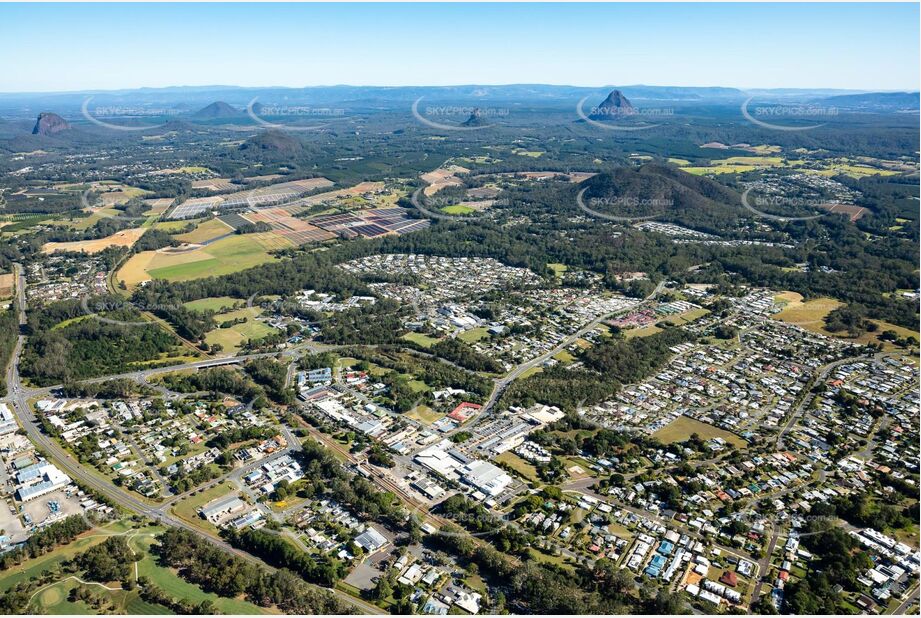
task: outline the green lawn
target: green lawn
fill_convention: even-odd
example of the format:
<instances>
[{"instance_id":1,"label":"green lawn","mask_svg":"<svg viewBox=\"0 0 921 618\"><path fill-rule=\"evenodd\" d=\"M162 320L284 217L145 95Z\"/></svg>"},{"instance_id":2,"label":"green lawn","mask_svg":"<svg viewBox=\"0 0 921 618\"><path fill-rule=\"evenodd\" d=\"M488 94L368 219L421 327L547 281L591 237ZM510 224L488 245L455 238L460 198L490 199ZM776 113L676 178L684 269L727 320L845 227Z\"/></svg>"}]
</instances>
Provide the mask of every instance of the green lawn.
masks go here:
<instances>
[{"instance_id":1,"label":"green lawn","mask_svg":"<svg viewBox=\"0 0 921 618\"><path fill-rule=\"evenodd\" d=\"M540 482L537 470L532 464L510 451L506 451L494 458L497 463L504 463L517 472L526 479L533 482Z\"/></svg>"},{"instance_id":2,"label":"green lawn","mask_svg":"<svg viewBox=\"0 0 921 618\"><path fill-rule=\"evenodd\" d=\"M198 311L220 311L228 308L232 308L236 303L246 302L245 301L226 296L220 297L213 297L196 300L184 303L184 306L190 309Z\"/></svg>"},{"instance_id":3,"label":"green lawn","mask_svg":"<svg viewBox=\"0 0 921 618\"><path fill-rule=\"evenodd\" d=\"M487 329L482 327L472 329L468 330L458 335L458 338L467 343L473 343L487 337L489 334Z\"/></svg>"},{"instance_id":4,"label":"green lawn","mask_svg":"<svg viewBox=\"0 0 921 618\"><path fill-rule=\"evenodd\" d=\"M154 535L162 532L163 528L142 528L138 536L131 536L129 542L132 549L143 553L142 559L137 562L137 577L146 577L172 597L196 603L210 600L221 614L231 615L276 613L273 609L263 608L239 598L230 599L206 592L197 586L184 580L172 569L160 566L151 548L155 542ZM51 614L69 614L74 615L99 613L85 602L71 602L67 600L70 591L79 585L75 580L67 579L42 589L36 594L31 606L32 611ZM99 586L90 586L91 590L108 601L116 613L140 615L169 614L167 608L141 600L139 591L107 590ZM91 543L73 549L67 554L68 558L74 554L89 547ZM118 588L118 583L107 583L110 588ZM95 542L101 542L105 537L99 536ZM55 555L62 552L55 550ZM132 576L136 571L132 568Z\"/></svg>"},{"instance_id":5,"label":"green lawn","mask_svg":"<svg viewBox=\"0 0 921 618\"><path fill-rule=\"evenodd\" d=\"M202 243L226 234L233 232L232 228L218 219L209 219L199 224L193 231L177 235L175 238L181 242L194 243Z\"/></svg>"},{"instance_id":6,"label":"green lawn","mask_svg":"<svg viewBox=\"0 0 921 618\"><path fill-rule=\"evenodd\" d=\"M535 366L528 369L522 373L519 377L519 379L524 379L542 371L542 367L538 366Z\"/></svg>"},{"instance_id":7,"label":"green lawn","mask_svg":"<svg viewBox=\"0 0 921 618\"><path fill-rule=\"evenodd\" d=\"M442 419L445 415L437 412L425 405L419 405L406 413L407 416L425 424L430 424Z\"/></svg>"},{"instance_id":8,"label":"green lawn","mask_svg":"<svg viewBox=\"0 0 921 618\"><path fill-rule=\"evenodd\" d=\"M210 599L222 614L230 615L275 613L267 609L260 607L242 599L232 599L221 597L213 593L207 593L197 586L184 580L172 569L159 566L149 547L155 542L152 538L138 539L133 546L144 551L145 556L138 564L138 576L146 576L156 585L175 598L183 598L196 603Z\"/></svg>"},{"instance_id":9,"label":"green lawn","mask_svg":"<svg viewBox=\"0 0 921 618\"><path fill-rule=\"evenodd\" d=\"M255 319L264 311L261 307L247 307L215 315L214 319L219 324L224 321L230 321L246 317L246 322L234 325L228 328L216 328L207 333L205 339L209 345L220 344L227 353L235 351L248 339L259 339L275 332L275 329Z\"/></svg>"},{"instance_id":10,"label":"green lawn","mask_svg":"<svg viewBox=\"0 0 921 618\"><path fill-rule=\"evenodd\" d=\"M409 380L409 386L413 392L418 393L424 392L430 389L425 382L418 380Z\"/></svg>"},{"instance_id":11,"label":"green lawn","mask_svg":"<svg viewBox=\"0 0 921 618\"><path fill-rule=\"evenodd\" d=\"M467 215L476 212L476 210L469 206L461 204L456 204L452 205L441 208L441 212L446 214L457 215Z\"/></svg>"},{"instance_id":12,"label":"green lawn","mask_svg":"<svg viewBox=\"0 0 921 618\"><path fill-rule=\"evenodd\" d=\"M41 572L65 561L71 559L74 555L102 542L106 537L100 534L98 530L89 532L75 541L62 547L55 548L53 552L34 558L0 573L0 590L8 590L18 583L39 576Z\"/></svg>"},{"instance_id":13,"label":"green lawn","mask_svg":"<svg viewBox=\"0 0 921 618\"><path fill-rule=\"evenodd\" d=\"M176 232L187 227L190 223L195 224L200 223L203 219L196 220L178 220L162 221L158 222L154 225L154 229L161 230L170 233Z\"/></svg>"},{"instance_id":14,"label":"green lawn","mask_svg":"<svg viewBox=\"0 0 921 618\"><path fill-rule=\"evenodd\" d=\"M716 437L722 438L737 448L745 447L746 443L743 439L732 433L686 416L681 416L651 435L666 444L686 441L694 433L698 434L701 439L706 440Z\"/></svg>"},{"instance_id":15,"label":"green lawn","mask_svg":"<svg viewBox=\"0 0 921 618\"><path fill-rule=\"evenodd\" d=\"M415 343L426 348L429 348L440 340L421 333L410 332L405 334L402 338Z\"/></svg>"},{"instance_id":16,"label":"green lawn","mask_svg":"<svg viewBox=\"0 0 921 618\"><path fill-rule=\"evenodd\" d=\"M554 355L553 359L565 364L573 362L576 358L569 352L564 350Z\"/></svg>"},{"instance_id":17,"label":"green lawn","mask_svg":"<svg viewBox=\"0 0 921 618\"><path fill-rule=\"evenodd\" d=\"M46 614L77 615L98 614L99 610L84 602L71 602L67 600L70 591L80 584L74 580L66 580L44 589L36 595L30 606L35 611ZM147 603L140 598L139 591L107 590L98 586L88 586L95 594L107 600L109 612L144 615L161 615L170 614L169 610L163 606Z\"/></svg>"},{"instance_id":18,"label":"green lawn","mask_svg":"<svg viewBox=\"0 0 921 618\"><path fill-rule=\"evenodd\" d=\"M155 279L164 279L172 281L182 281L211 276L218 276L238 272L276 259L267 252L265 248L254 239L245 235L233 235L190 253L190 257L201 252L212 257L151 269L148 274Z\"/></svg>"}]
</instances>

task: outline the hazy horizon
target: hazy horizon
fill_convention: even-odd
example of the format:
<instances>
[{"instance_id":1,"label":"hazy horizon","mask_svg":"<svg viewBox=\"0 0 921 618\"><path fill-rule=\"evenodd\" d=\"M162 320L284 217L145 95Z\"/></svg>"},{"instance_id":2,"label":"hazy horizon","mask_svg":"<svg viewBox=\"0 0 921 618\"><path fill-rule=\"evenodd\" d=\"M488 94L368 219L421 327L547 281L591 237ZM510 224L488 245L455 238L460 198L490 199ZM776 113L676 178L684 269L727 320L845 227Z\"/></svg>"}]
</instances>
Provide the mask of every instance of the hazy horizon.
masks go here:
<instances>
[{"instance_id":1,"label":"hazy horizon","mask_svg":"<svg viewBox=\"0 0 921 618\"><path fill-rule=\"evenodd\" d=\"M612 84L538 83L530 82L490 83L473 82L450 84L389 84L383 85L352 83L305 85L250 85L246 86L235 84L178 84L159 86L143 86L123 88L100 88L69 90L0 91L0 95L63 95L146 91L189 90L216 90L223 89L262 90L285 89L296 90L346 88L390 89L413 88L442 88L487 87L494 88L532 86L587 89L668 88L709 89L735 89L742 92L753 91L835 91L859 93L910 93L919 92L919 88L905 88L883 89L853 87L849 88L823 87L784 87L741 86L718 84L690 84L686 85L641 83L621 84Z\"/></svg>"}]
</instances>

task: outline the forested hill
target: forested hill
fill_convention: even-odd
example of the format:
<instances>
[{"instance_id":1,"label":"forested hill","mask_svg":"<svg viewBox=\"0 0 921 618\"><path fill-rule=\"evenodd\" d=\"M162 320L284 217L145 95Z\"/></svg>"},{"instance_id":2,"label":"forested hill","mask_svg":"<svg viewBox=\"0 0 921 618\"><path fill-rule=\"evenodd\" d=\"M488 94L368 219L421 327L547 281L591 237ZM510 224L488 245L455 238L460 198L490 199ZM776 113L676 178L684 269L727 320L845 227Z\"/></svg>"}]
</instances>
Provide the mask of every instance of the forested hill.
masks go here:
<instances>
[{"instance_id":1,"label":"forested hill","mask_svg":"<svg viewBox=\"0 0 921 618\"><path fill-rule=\"evenodd\" d=\"M618 217L653 217L663 221L669 221L705 232L715 234L738 228L744 220L752 218L741 206L741 198L735 191L706 178L691 175L676 168L657 164L646 164L639 168L624 167L594 176L584 183L583 203L592 210Z\"/></svg>"}]
</instances>

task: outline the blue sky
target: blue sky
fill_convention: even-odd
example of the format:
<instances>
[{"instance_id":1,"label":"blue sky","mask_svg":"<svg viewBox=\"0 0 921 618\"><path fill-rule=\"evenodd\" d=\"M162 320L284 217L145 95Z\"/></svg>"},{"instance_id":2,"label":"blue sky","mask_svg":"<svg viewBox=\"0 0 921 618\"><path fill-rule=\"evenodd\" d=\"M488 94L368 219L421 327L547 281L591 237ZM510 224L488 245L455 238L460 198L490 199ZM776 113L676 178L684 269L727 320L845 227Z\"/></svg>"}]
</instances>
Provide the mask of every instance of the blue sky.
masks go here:
<instances>
[{"instance_id":1,"label":"blue sky","mask_svg":"<svg viewBox=\"0 0 921 618\"><path fill-rule=\"evenodd\" d=\"M247 86L376 85L418 85L539 83L594 86L638 84L696 86L919 89L919 4L814 4L88 4L0 4L0 92L47 91L223 84Z\"/></svg>"}]
</instances>

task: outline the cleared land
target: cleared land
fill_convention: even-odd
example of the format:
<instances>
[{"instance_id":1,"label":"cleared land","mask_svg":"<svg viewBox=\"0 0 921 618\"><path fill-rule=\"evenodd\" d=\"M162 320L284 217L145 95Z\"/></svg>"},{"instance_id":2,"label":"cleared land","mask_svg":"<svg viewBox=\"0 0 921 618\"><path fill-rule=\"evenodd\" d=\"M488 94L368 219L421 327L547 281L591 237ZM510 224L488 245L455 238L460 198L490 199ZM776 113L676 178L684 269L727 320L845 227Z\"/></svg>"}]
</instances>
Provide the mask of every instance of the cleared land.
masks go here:
<instances>
[{"instance_id":1,"label":"cleared land","mask_svg":"<svg viewBox=\"0 0 921 618\"><path fill-rule=\"evenodd\" d=\"M833 310L842 305L840 301L823 297L804 302L791 295L784 298L790 300L782 311L774 315L773 318L787 323L793 324L814 332L827 334L823 329L825 317Z\"/></svg>"},{"instance_id":2,"label":"cleared land","mask_svg":"<svg viewBox=\"0 0 921 618\"><path fill-rule=\"evenodd\" d=\"M204 340L210 345L218 344L222 346L224 353L236 352L247 339L258 339L275 332L274 328L256 320L263 310L259 307L246 307L240 309L216 315L214 318L218 324L237 319L246 318L247 321L227 328L217 328L208 332Z\"/></svg>"},{"instance_id":3,"label":"cleared land","mask_svg":"<svg viewBox=\"0 0 921 618\"><path fill-rule=\"evenodd\" d=\"M710 313L710 311L704 308L697 308L680 314L669 317L665 321L674 325L683 325L694 321Z\"/></svg>"},{"instance_id":4,"label":"cleared land","mask_svg":"<svg viewBox=\"0 0 921 618\"><path fill-rule=\"evenodd\" d=\"M142 252L132 257L118 272L117 279L125 282L130 289L145 281L153 279L164 279L172 281L183 281L208 276L217 276L236 272L276 260L258 240L248 235L234 235L217 241L207 246L188 249L162 250Z\"/></svg>"},{"instance_id":5,"label":"cleared land","mask_svg":"<svg viewBox=\"0 0 921 618\"><path fill-rule=\"evenodd\" d=\"M177 241L196 244L205 242L233 232L232 228L217 218L207 220L198 225L193 231L175 236Z\"/></svg>"},{"instance_id":6,"label":"cleared land","mask_svg":"<svg viewBox=\"0 0 921 618\"><path fill-rule=\"evenodd\" d=\"M441 414L424 405L420 405L407 412L406 415L411 418L427 425L436 422L446 415Z\"/></svg>"},{"instance_id":7,"label":"cleared land","mask_svg":"<svg viewBox=\"0 0 921 618\"><path fill-rule=\"evenodd\" d=\"M189 220L182 220L160 221L154 224L154 229L161 230L170 233L174 233L185 228L190 224L196 224L201 222L201 220L196 220L193 219Z\"/></svg>"},{"instance_id":8,"label":"cleared land","mask_svg":"<svg viewBox=\"0 0 921 618\"><path fill-rule=\"evenodd\" d=\"M406 334L401 338L418 344L426 348L430 347L440 340L421 333L410 332Z\"/></svg>"},{"instance_id":9,"label":"cleared land","mask_svg":"<svg viewBox=\"0 0 921 618\"><path fill-rule=\"evenodd\" d=\"M686 416L681 416L666 426L651 435L666 444L687 441L695 432L703 440L719 437L738 448L744 447L746 443L743 439L730 432L718 428L708 424Z\"/></svg>"},{"instance_id":10,"label":"cleared land","mask_svg":"<svg viewBox=\"0 0 921 618\"><path fill-rule=\"evenodd\" d=\"M231 297L224 296L222 297L214 297L201 299L184 303L184 306L190 309L198 311L219 311L233 307L237 303L246 302L240 299L236 299Z\"/></svg>"},{"instance_id":11,"label":"cleared land","mask_svg":"<svg viewBox=\"0 0 921 618\"><path fill-rule=\"evenodd\" d=\"M14 277L13 273L0 274L0 300L5 300L11 298L13 293Z\"/></svg>"},{"instance_id":12,"label":"cleared land","mask_svg":"<svg viewBox=\"0 0 921 618\"><path fill-rule=\"evenodd\" d=\"M453 204L455 205L446 206L441 208L441 212L448 214L457 215L467 215L476 212L476 209L466 205L462 204Z\"/></svg>"},{"instance_id":13,"label":"cleared land","mask_svg":"<svg viewBox=\"0 0 921 618\"><path fill-rule=\"evenodd\" d=\"M495 462L507 465L521 476L526 479L533 482L540 482L536 467L522 458L510 451L506 451L495 457Z\"/></svg>"},{"instance_id":14,"label":"cleared land","mask_svg":"<svg viewBox=\"0 0 921 618\"><path fill-rule=\"evenodd\" d=\"M122 185L117 185L117 189L112 191L108 191L100 194L99 198L105 206L109 206L126 203L133 198L149 194L149 192L139 188Z\"/></svg>"},{"instance_id":15,"label":"cleared land","mask_svg":"<svg viewBox=\"0 0 921 618\"><path fill-rule=\"evenodd\" d=\"M85 252L91 254L98 253L110 247L129 247L133 246L146 230L145 228L133 228L131 229L119 231L112 235L101 239L83 241L63 242L48 242L42 248L42 252L48 254L58 252Z\"/></svg>"},{"instance_id":16,"label":"cleared land","mask_svg":"<svg viewBox=\"0 0 921 618\"><path fill-rule=\"evenodd\" d=\"M662 331L662 329L654 324L639 328L633 328L625 331L625 337L628 339L636 337L643 337L652 335Z\"/></svg>"}]
</instances>

